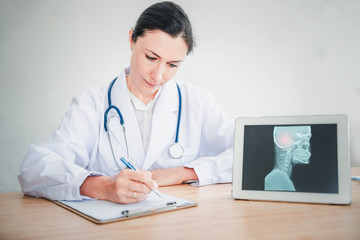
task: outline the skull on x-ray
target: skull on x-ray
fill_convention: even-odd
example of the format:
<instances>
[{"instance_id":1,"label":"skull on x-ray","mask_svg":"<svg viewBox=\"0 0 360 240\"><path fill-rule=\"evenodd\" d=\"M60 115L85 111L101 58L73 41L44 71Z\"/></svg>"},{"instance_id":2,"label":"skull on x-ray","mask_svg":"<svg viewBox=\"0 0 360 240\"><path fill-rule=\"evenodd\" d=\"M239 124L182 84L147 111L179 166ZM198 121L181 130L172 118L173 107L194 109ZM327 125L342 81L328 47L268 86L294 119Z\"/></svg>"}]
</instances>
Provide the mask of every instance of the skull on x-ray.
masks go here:
<instances>
[{"instance_id":1,"label":"skull on x-ray","mask_svg":"<svg viewBox=\"0 0 360 240\"><path fill-rule=\"evenodd\" d=\"M286 162L294 164L308 164L310 159L311 153L310 139L311 137L311 126L280 126L274 128L273 134L275 145L275 159L278 163L282 162ZM277 151L276 148L280 148Z\"/></svg>"},{"instance_id":2,"label":"skull on x-ray","mask_svg":"<svg viewBox=\"0 0 360 240\"><path fill-rule=\"evenodd\" d=\"M265 183L264 190L273 190L294 191L296 190L293 183L291 179L292 170L294 165L301 164L309 164L311 154L310 150L311 126L279 126L274 128L273 132L275 159L275 165L273 169L265 178Z\"/></svg>"}]
</instances>

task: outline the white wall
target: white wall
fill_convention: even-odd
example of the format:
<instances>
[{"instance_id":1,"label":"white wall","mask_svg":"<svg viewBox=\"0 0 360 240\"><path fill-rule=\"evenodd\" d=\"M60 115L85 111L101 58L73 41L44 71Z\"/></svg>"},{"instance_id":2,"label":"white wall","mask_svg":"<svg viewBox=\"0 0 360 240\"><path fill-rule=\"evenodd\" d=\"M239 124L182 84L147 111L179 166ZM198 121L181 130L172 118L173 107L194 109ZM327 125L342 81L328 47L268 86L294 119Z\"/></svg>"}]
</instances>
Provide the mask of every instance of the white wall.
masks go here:
<instances>
[{"instance_id":1,"label":"white wall","mask_svg":"<svg viewBox=\"0 0 360 240\"><path fill-rule=\"evenodd\" d=\"M307 114L348 114L351 124L351 166L360 166L360 64L360 1L342 0L333 1L307 0L263 0L177 1L187 12L192 22L198 45L193 54L189 56L176 78L210 89L230 116L292 115ZM19 190L16 173L29 143L44 142L57 127L73 96L86 87L111 81L128 64L130 53L128 45L128 30L133 27L138 16L153 1L113 0L98 1L78 0L46 1L42 0L0 0L0 117L1 125L0 148L1 152L0 191L12 191Z\"/></svg>"}]
</instances>

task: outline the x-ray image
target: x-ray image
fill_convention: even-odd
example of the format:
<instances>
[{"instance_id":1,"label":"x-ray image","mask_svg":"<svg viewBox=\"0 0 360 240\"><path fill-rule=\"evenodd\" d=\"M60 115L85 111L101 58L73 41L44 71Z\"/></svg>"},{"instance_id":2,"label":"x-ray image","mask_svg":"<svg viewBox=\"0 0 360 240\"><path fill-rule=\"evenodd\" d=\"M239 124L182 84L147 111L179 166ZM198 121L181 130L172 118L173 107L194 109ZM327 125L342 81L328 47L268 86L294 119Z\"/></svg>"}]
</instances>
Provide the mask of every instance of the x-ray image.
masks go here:
<instances>
[{"instance_id":1,"label":"x-ray image","mask_svg":"<svg viewBox=\"0 0 360 240\"><path fill-rule=\"evenodd\" d=\"M243 190L308 192L327 193L338 193L337 158L337 124L310 124L308 125L247 125L244 129L244 141L242 186Z\"/></svg>"},{"instance_id":2,"label":"x-ray image","mask_svg":"<svg viewBox=\"0 0 360 240\"><path fill-rule=\"evenodd\" d=\"M265 178L265 190L271 190L296 191L296 190L292 181L291 178L293 167L298 164L309 164L311 154L310 150L311 126L283 126L281 127L274 127L273 133L274 145L274 153L275 164L273 169Z\"/></svg>"}]
</instances>

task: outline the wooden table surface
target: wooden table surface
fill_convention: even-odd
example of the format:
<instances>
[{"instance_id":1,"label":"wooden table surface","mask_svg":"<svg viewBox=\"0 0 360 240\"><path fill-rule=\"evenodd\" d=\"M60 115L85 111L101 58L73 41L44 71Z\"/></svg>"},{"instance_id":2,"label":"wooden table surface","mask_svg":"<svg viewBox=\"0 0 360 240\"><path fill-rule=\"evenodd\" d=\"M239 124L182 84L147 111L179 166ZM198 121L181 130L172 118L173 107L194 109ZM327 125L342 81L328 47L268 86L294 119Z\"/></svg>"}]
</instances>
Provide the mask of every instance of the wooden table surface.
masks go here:
<instances>
[{"instance_id":1,"label":"wooden table surface","mask_svg":"<svg viewBox=\"0 0 360 240\"><path fill-rule=\"evenodd\" d=\"M352 181L352 204L348 206L254 201L247 201L233 200L231 196L231 184L220 184L201 187L194 187L186 184L177 186L159 188L161 192L194 201L198 203L197 207L123 221L99 225L91 222L45 199L25 196L20 192L0 193L0 239L153 239L220 239L311 239L360 239L360 182ZM360 167L352 168L352 175L360 175Z\"/></svg>"}]
</instances>

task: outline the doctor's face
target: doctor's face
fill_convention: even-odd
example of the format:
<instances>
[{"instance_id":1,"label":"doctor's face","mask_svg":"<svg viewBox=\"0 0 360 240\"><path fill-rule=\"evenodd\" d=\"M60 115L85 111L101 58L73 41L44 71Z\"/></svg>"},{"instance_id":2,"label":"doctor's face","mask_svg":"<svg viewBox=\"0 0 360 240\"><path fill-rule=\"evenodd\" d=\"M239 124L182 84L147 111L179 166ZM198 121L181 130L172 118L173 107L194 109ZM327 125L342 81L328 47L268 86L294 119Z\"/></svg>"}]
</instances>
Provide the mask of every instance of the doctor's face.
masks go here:
<instances>
[{"instance_id":1,"label":"doctor's face","mask_svg":"<svg viewBox=\"0 0 360 240\"><path fill-rule=\"evenodd\" d=\"M127 78L127 84L130 91L137 97L146 104L148 102L154 98L159 88L167 82L174 76L181 64L187 54L188 48L185 42L181 37L173 38L168 34L159 30L155 30L151 31L147 31L144 36L138 37L135 43L131 40L132 30L129 37L130 45L132 51L130 63L130 72Z\"/></svg>"}]
</instances>

